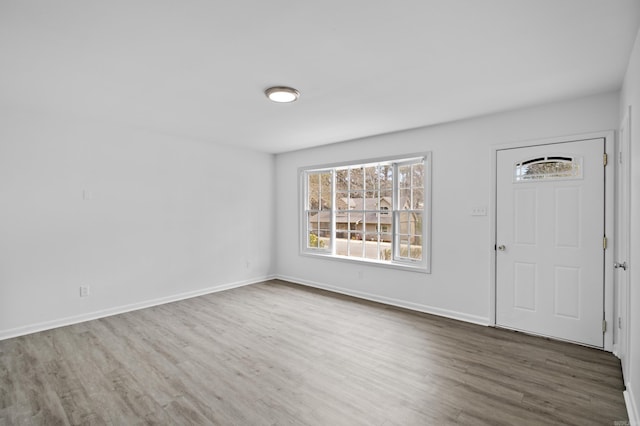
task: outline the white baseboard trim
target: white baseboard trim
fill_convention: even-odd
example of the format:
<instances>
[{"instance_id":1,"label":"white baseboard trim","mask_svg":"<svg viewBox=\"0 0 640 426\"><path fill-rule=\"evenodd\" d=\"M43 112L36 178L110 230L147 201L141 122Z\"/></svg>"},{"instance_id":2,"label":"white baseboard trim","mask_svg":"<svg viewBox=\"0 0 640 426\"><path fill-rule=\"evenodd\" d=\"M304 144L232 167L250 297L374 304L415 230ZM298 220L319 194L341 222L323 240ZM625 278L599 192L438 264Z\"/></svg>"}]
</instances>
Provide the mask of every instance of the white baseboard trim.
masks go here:
<instances>
[{"instance_id":1,"label":"white baseboard trim","mask_svg":"<svg viewBox=\"0 0 640 426\"><path fill-rule=\"evenodd\" d=\"M384 304L424 313L431 314L439 316L471 323L487 326L489 325L489 318L448 310L426 305L414 303L369 293L352 290L312 281L288 276L277 275L276 279L325 290L354 297Z\"/></svg>"},{"instance_id":2,"label":"white baseboard trim","mask_svg":"<svg viewBox=\"0 0 640 426\"><path fill-rule=\"evenodd\" d=\"M626 387L626 391L623 392L624 397L629 419L629 424L632 426L640 426L640 416L636 402L636 396L633 392L631 384L627 383Z\"/></svg>"},{"instance_id":3,"label":"white baseboard trim","mask_svg":"<svg viewBox=\"0 0 640 426\"><path fill-rule=\"evenodd\" d=\"M611 349L612 354L618 358L618 359L622 358L620 356L619 349L618 345L614 343Z\"/></svg>"},{"instance_id":4,"label":"white baseboard trim","mask_svg":"<svg viewBox=\"0 0 640 426\"><path fill-rule=\"evenodd\" d=\"M200 296L213 293L267 281L275 278L274 275L268 276L219 285L202 289L169 296L145 301L106 309L69 317L34 324L6 330L0 330L0 340L2 340L70 325L146 308Z\"/></svg>"}]
</instances>

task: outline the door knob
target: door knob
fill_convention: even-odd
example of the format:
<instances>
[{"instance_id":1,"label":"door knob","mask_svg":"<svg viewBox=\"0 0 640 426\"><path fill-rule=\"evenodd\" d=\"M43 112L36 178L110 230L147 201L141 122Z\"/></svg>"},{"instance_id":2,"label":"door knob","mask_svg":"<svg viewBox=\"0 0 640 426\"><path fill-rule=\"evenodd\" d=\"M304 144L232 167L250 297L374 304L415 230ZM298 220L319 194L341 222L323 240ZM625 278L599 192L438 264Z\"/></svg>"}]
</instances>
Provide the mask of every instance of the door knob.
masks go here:
<instances>
[{"instance_id":1,"label":"door knob","mask_svg":"<svg viewBox=\"0 0 640 426\"><path fill-rule=\"evenodd\" d=\"M500 245L496 248L500 251L505 251L506 249L505 245Z\"/></svg>"},{"instance_id":2,"label":"door knob","mask_svg":"<svg viewBox=\"0 0 640 426\"><path fill-rule=\"evenodd\" d=\"M626 271L627 267L626 261L621 263L615 262L613 267L617 269L620 268Z\"/></svg>"}]
</instances>

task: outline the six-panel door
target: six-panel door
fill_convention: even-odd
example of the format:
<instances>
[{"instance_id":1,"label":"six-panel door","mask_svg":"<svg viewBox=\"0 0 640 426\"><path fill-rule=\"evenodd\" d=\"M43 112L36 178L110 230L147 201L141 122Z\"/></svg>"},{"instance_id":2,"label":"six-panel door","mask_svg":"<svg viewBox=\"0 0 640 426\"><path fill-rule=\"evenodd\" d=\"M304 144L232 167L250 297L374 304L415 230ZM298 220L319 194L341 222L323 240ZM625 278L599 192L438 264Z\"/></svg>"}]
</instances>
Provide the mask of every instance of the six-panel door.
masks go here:
<instances>
[{"instance_id":1,"label":"six-panel door","mask_svg":"<svg viewBox=\"0 0 640 426\"><path fill-rule=\"evenodd\" d=\"M603 348L604 246L604 138L502 150L497 152L496 279L496 322L499 326Z\"/></svg>"}]
</instances>

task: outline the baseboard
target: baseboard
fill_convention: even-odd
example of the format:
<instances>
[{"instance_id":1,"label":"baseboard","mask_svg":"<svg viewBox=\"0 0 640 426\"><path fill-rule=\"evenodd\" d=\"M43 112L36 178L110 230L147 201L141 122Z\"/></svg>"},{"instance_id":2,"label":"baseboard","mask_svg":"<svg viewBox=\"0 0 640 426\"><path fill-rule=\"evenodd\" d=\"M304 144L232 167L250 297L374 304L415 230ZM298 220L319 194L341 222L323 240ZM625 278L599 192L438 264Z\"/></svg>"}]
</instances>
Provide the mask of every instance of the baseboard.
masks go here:
<instances>
[{"instance_id":1,"label":"baseboard","mask_svg":"<svg viewBox=\"0 0 640 426\"><path fill-rule=\"evenodd\" d=\"M369 293L346 289L330 285L283 275L277 275L276 279L316 288L380 303L411 310L435 315L471 323L487 326L489 325L489 318L482 317L421 304L414 303Z\"/></svg>"},{"instance_id":2,"label":"baseboard","mask_svg":"<svg viewBox=\"0 0 640 426\"><path fill-rule=\"evenodd\" d=\"M618 358L618 359L622 358L620 356L619 349L618 345L614 343L611 349L612 354Z\"/></svg>"},{"instance_id":3,"label":"baseboard","mask_svg":"<svg viewBox=\"0 0 640 426\"><path fill-rule=\"evenodd\" d=\"M637 401L636 396L633 392L632 387L629 382L626 386L626 391L623 393L628 414L629 420L629 424L632 426L640 426L640 417L638 409L636 402Z\"/></svg>"},{"instance_id":4,"label":"baseboard","mask_svg":"<svg viewBox=\"0 0 640 426\"><path fill-rule=\"evenodd\" d=\"M229 283L174 295L116 307L79 315L15 328L6 330L0 330L0 340L2 340L65 326L137 310L182 300L231 289L267 281L276 277L271 275L263 277Z\"/></svg>"}]
</instances>

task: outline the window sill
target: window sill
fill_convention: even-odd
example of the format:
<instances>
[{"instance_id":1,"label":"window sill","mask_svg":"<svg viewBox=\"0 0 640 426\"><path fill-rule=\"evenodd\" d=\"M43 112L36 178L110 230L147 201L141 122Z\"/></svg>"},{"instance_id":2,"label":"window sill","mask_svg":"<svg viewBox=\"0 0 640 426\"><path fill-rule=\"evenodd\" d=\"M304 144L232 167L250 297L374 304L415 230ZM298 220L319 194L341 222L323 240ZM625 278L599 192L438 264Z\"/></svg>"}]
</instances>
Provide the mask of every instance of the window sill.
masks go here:
<instances>
[{"instance_id":1,"label":"window sill","mask_svg":"<svg viewBox=\"0 0 640 426\"><path fill-rule=\"evenodd\" d=\"M426 274L430 274L431 271L421 264L412 265L408 263L390 262L383 262L362 258L358 258L336 255L331 254L329 253L301 251L300 255L307 257L325 259L348 263L379 267L389 269L393 269Z\"/></svg>"}]
</instances>

